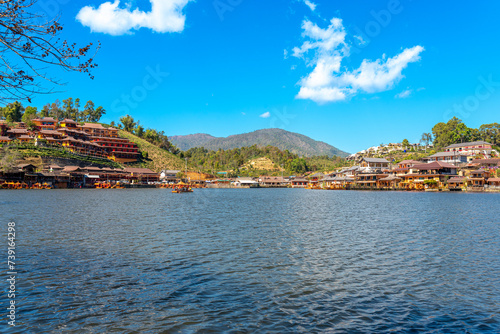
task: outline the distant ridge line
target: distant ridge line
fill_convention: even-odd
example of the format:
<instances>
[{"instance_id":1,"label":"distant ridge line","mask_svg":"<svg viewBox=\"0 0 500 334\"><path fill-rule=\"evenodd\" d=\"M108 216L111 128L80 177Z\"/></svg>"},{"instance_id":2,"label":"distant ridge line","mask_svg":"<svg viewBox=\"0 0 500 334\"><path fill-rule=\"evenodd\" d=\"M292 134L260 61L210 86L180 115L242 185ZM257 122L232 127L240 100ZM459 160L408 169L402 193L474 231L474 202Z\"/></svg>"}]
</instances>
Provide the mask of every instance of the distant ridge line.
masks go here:
<instances>
[{"instance_id":1,"label":"distant ridge line","mask_svg":"<svg viewBox=\"0 0 500 334\"><path fill-rule=\"evenodd\" d=\"M317 156L321 155L347 157L348 153L324 142L315 140L307 136L298 133L290 132L282 129L273 128L269 129L263 129L241 134L237 134L226 137L215 137L209 134L204 133L200 133L182 136L169 136L170 141L180 149L184 151L196 147L203 147L210 150L224 149L225 150L250 146L254 145L261 146L274 146L282 150L287 150L300 156Z\"/></svg>"}]
</instances>

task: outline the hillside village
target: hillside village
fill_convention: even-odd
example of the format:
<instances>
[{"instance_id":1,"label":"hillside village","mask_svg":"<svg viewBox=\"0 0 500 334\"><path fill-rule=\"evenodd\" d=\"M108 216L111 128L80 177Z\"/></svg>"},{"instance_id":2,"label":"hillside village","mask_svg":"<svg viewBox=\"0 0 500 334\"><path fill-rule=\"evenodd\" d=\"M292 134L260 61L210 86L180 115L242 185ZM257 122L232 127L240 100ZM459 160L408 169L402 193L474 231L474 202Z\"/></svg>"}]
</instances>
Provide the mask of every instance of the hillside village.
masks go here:
<instances>
[{"instance_id":1,"label":"hillside village","mask_svg":"<svg viewBox=\"0 0 500 334\"><path fill-rule=\"evenodd\" d=\"M12 126L0 121L0 144L6 148L17 145L49 146L69 152L73 155L96 158L95 163L88 164L50 163L51 158L37 165L19 157L15 158L8 168L2 168L0 175L0 188L28 188L111 188L134 187L169 187L179 182L186 182L195 187L227 188L283 187L334 190L348 189L355 190L405 190L440 191L500 191L500 163L499 152L487 141L476 141L449 145L439 152L433 151L431 146L392 144L371 148L349 156L346 160L345 167L329 171L319 169L299 175L284 175L285 170L263 156L243 163L242 168L257 167L274 171L275 176L263 175L256 177L229 177L227 172L212 174L197 172L187 169L187 157L184 171L178 157L174 166L153 170L149 168L122 165L138 162L143 155L131 134L123 139L124 132L112 127L96 123L78 123L70 119L59 120L49 117L32 119L34 126L28 128L21 121ZM412 156L412 150L419 159L398 159L404 157ZM114 166L105 166L105 161L114 162Z\"/></svg>"}]
</instances>

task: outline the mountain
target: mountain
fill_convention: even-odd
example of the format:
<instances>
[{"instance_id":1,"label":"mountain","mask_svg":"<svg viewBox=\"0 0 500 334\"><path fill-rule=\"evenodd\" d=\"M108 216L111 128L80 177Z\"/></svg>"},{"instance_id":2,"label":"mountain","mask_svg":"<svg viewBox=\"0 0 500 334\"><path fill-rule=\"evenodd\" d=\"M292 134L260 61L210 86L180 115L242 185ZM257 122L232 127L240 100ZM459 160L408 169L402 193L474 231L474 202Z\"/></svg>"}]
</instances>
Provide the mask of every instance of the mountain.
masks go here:
<instances>
[{"instance_id":1,"label":"mountain","mask_svg":"<svg viewBox=\"0 0 500 334\"><path fill-rule=\"evenodd\" d=\"M349 154L323 142L314 140L304 135L287 131L280 129L264 129L249 133L234 135L227 137L215 137L205 134L199 134L183 136L175 136L169 137L171 142L182 150L186 150L193 147L204 147L211 150L240 148L254 145L263 146L274 146L282 150L288 150L293 153L303 156L310 156L327 155L331 157L334 155L344 157L348 156Z\"/></svg>"},{"instance_id":2,"label":"mountain","mask_svg":"<svg viewBox=\"0 0 500 334\"><path fill-rule=\"evenodd\" d=\"M213 139L217 139L217 137L212 136L208 134L199 133L197 134L188 135L182 136L174 136L168 137L170 141L176 146L183 151L185 151L193 147L202 147L208 142Z\"/></svg>"}]
</instances>

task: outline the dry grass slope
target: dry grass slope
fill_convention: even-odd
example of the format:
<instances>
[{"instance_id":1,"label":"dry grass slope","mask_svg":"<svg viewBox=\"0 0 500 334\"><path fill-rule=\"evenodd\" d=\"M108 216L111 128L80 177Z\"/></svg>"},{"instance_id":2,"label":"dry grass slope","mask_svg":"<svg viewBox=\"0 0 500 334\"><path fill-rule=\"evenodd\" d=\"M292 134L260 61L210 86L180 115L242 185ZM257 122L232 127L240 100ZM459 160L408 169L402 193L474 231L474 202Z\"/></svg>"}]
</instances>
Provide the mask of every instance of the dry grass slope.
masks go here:
<instances>
[{"instance_id":1,"label":"dry grass slope","mask_svg":"<svg viewBox=\"0 0 500 334\"><path fill-rule=\"evenodd\" d=\"M277 171L281 171L282 169L273 162L273 161L266 157L261 157L249 161L241 168L246 169L247 169L251 166L254 170Z\"/></svg>"},{"instance_id":2,"label":"dry grass slope","mask_svg":"<svg viewBox=\"0 0 500 334\"><path fill-rule=\"evenodd\" d=\"M184 161L175 155L160 148L126 131L120 130L118 135L123 138L126 138L138 145L140 152L148 152L148 159L142 162L128 165L129 166L147 168L159 173L162 169L179 170L184 168Z\"/></svg>"}]
</instances>

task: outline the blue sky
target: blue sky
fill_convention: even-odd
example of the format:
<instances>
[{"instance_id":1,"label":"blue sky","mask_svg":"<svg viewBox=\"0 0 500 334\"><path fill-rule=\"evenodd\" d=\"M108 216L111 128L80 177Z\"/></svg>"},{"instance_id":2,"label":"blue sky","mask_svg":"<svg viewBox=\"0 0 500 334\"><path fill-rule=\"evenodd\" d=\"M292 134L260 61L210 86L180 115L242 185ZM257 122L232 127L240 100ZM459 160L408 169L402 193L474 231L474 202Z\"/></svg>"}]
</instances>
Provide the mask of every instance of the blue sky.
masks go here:
<instances>
[{"instance_id":1,"label":"blue sky","mask_svg":"<svg viewBox=\"0 0 500 334\"><path fill-rule=\"evenodd\" d=\"M221 0L211 1L165 0L139 1L107 3L93 0L84 3L64 0L41 0L38 7L50 16L59 13L65 28L63 37L83 43L100 41L102 45L96 60L99 65L93 81L80 74L54 71L67 85L62 88L64 92L35 98L32 103L40 107L58 98L78 97L85 102L90 99L107 110L103 122L115 121L129 113L144 126L163 130L169 135L201 133L223 136L274 127L304 134L350 152L355 152L380 143L399 142L405 138L415 142L436 123L456 116L472 127L499 121L500 91L500 22L497 18L500 8L498 0L481 2L408 0L364 1L359 0L325 1L279 0L275 1Z\"/></svg>"}]
</instances>

